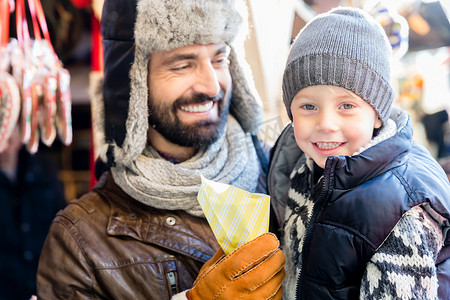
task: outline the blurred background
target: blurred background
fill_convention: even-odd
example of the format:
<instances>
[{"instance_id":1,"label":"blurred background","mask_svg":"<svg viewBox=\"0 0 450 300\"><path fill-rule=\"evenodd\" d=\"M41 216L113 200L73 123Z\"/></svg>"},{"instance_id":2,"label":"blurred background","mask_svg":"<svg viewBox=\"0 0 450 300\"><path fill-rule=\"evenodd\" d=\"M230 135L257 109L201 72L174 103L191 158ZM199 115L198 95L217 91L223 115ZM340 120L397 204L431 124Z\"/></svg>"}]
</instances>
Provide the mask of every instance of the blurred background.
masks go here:
<instances>
[{"instance_id":1,"label":"blurred background","mask_svg":"<svg viewBox=\"0 0 450 300\"><path fill-rule=\"evenodd\" d=\"M35 290L35 275L40 251L50 224L57 212L72 200L88 192L95 183L94 162L102 134L98 128L98 118L94 117L100 103L94 92L100 88L103 66L99 21L104 0L0 0L0 226L0 234L5 237L0 247L0 299L28 299ZM259 138L273 144L288 120L282 100L281 88L282 74L290 46L298 33L312 17L340 5L362 8L374 16L385 29L393 49L392 83L396 93L394 104L407 110L414 122L414 138L427 147L450 177L450 0L386 0L361 0L357 1L318 0L246 0L249 14L249 31L245 41L245 54L265 110L265 118ZM31 87L26 87L33 100L29 115L23 115L26 104L24 94L27 72L33 74ZM50 78L56 79L56 89L50 90ZM55 93L43 98L42 88ZM16 50L21 47L29 52L22 56ZM33 47L25 48L26 39L33 41ZM39 72L45 69L46 82ZM42 27L43 16L48 29ZM47 101L56 98L56 105ZM11 122L13 115L19 118ZM36 30L39 26L43 36ZM11 138L5 138L10 131ZM42 67L49 62L50 67Z\"/></svg>"}]
</instances>

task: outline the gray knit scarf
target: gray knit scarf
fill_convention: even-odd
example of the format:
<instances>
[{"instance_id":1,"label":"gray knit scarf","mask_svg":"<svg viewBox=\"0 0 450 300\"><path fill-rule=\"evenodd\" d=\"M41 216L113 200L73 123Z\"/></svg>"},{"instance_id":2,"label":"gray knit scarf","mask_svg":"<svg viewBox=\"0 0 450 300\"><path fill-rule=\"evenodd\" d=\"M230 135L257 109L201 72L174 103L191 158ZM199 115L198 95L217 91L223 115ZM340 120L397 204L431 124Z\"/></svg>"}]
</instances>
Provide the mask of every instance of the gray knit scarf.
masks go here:
<instances>
[{"instance_id":1,"label":"gray knit scarf","mask_svg":"<svg viewBox=\"0 0 450 300\"><path fill-rule=\"evenodd\" d=\"M178 164L174 164L162 158L154 148L148 146L132 165L130 168L120 165L111 169L114 180L127 194L144 204L158 209L177 210L183 210L194 216L203 216L203 212L197 200L197 196L201 183L201 175L208 179L236 186L252 193L256 190L259 173L259 164L255 149L250 135L244 132L237 121L229 115L225 133L213 144L208 147L206 151L200 151L188 160Z\"/></svg>"}]
</instances>

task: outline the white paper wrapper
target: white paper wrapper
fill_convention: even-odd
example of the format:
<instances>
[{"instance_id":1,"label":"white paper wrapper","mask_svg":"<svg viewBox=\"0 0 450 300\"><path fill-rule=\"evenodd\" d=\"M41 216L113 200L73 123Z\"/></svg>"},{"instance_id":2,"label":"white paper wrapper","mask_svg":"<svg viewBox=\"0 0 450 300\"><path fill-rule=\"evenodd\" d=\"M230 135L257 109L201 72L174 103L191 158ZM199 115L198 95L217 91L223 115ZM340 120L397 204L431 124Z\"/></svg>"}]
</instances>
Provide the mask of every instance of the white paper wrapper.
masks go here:
<instances>
[{"instance_id":1,"label":"white paper wrapper","mask_svg":"<svg viewBox=\"0 0 450 300\"><path fill-rule=\"evenodd\" d=\"M233 186L212 181L202 177L202 185L198 194L198 200L209 223L219 243L226 255L230 253L238 247L252 240L262 234L268 232L270 208L270 196L263 194L255 193L251 193Z\"/></svg>"}]
</instances>

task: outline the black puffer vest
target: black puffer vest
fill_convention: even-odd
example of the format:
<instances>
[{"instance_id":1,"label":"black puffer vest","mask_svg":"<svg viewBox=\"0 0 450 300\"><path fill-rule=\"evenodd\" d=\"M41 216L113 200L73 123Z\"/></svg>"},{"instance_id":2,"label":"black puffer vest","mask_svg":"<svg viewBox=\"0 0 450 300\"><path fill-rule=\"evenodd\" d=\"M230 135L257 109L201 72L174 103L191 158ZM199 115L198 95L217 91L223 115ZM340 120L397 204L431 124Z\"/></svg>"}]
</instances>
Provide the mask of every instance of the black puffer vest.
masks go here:
<instances>
[{"instance_id":1,"label":"black puffer vest","mask_svg":"<svg viewBox=\"0 0 450 300\"><path fill-rule=\"evenodd\" d=\"M411 141L413 131L411 122L405 113L397 115L397 126L402 129L394 136L370 148L358 155L350 157L328 157L320 191L313 194L315 204L303 244L302 269L297 288L297 299L358 299L361 279L368 261L382 243L405 212L414 206L428 203L427 208L442 225L446 241L437 261L440 299L450 299L450 234L445 234L450 226L450 188L449 183L442 169L425 148ZM268 181L268 186L280 225L283 224L287 195L290 186L289 175L298 159L302 159L303 153L296 147L292 126L287 126L273 149Z\"/></svg>"}]
</instances>

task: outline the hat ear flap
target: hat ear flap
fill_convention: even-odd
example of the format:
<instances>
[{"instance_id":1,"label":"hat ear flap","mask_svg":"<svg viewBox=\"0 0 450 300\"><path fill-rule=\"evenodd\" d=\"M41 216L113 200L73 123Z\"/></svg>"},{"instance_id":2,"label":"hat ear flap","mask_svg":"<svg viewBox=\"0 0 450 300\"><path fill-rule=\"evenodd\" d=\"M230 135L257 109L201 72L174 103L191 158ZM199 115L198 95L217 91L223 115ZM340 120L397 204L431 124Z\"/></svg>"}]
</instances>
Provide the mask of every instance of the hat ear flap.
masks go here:
<instances>
[{"instance_id":1,"label":"hat ear flap","mask_svg":"<svg viewBox=\"0 0 450 300\"><path fill-rule=\"evenodd\" d=\"M125 132L126 134L122 145L120 147L114 142L114 159L116 164L131 166L132 162L141 154L145 147L147 141L148 119L148 94L147 81L149 56L138 48L136 46L134 61L129 72L130 84L130 93L127 117L125 124Z\"/></svg>"},{"instance_id":2,"label":"hat ear flap","mask_svg":"<svg viewBox=\"0 0 450 300\"><path fill-rule=\"evenodd\" d=\"M105 133L104 129L105 125L105 113L104 109L103 88L103 73L100 71L92 71L89 75L89 93L91 112L92 131L93 137L93 142L94 156L95 158L100 156L105 162L105 155L104 157L105 151L100 150L102 149L106 143L105 138Z\"/></svg>"}]
</instances>

